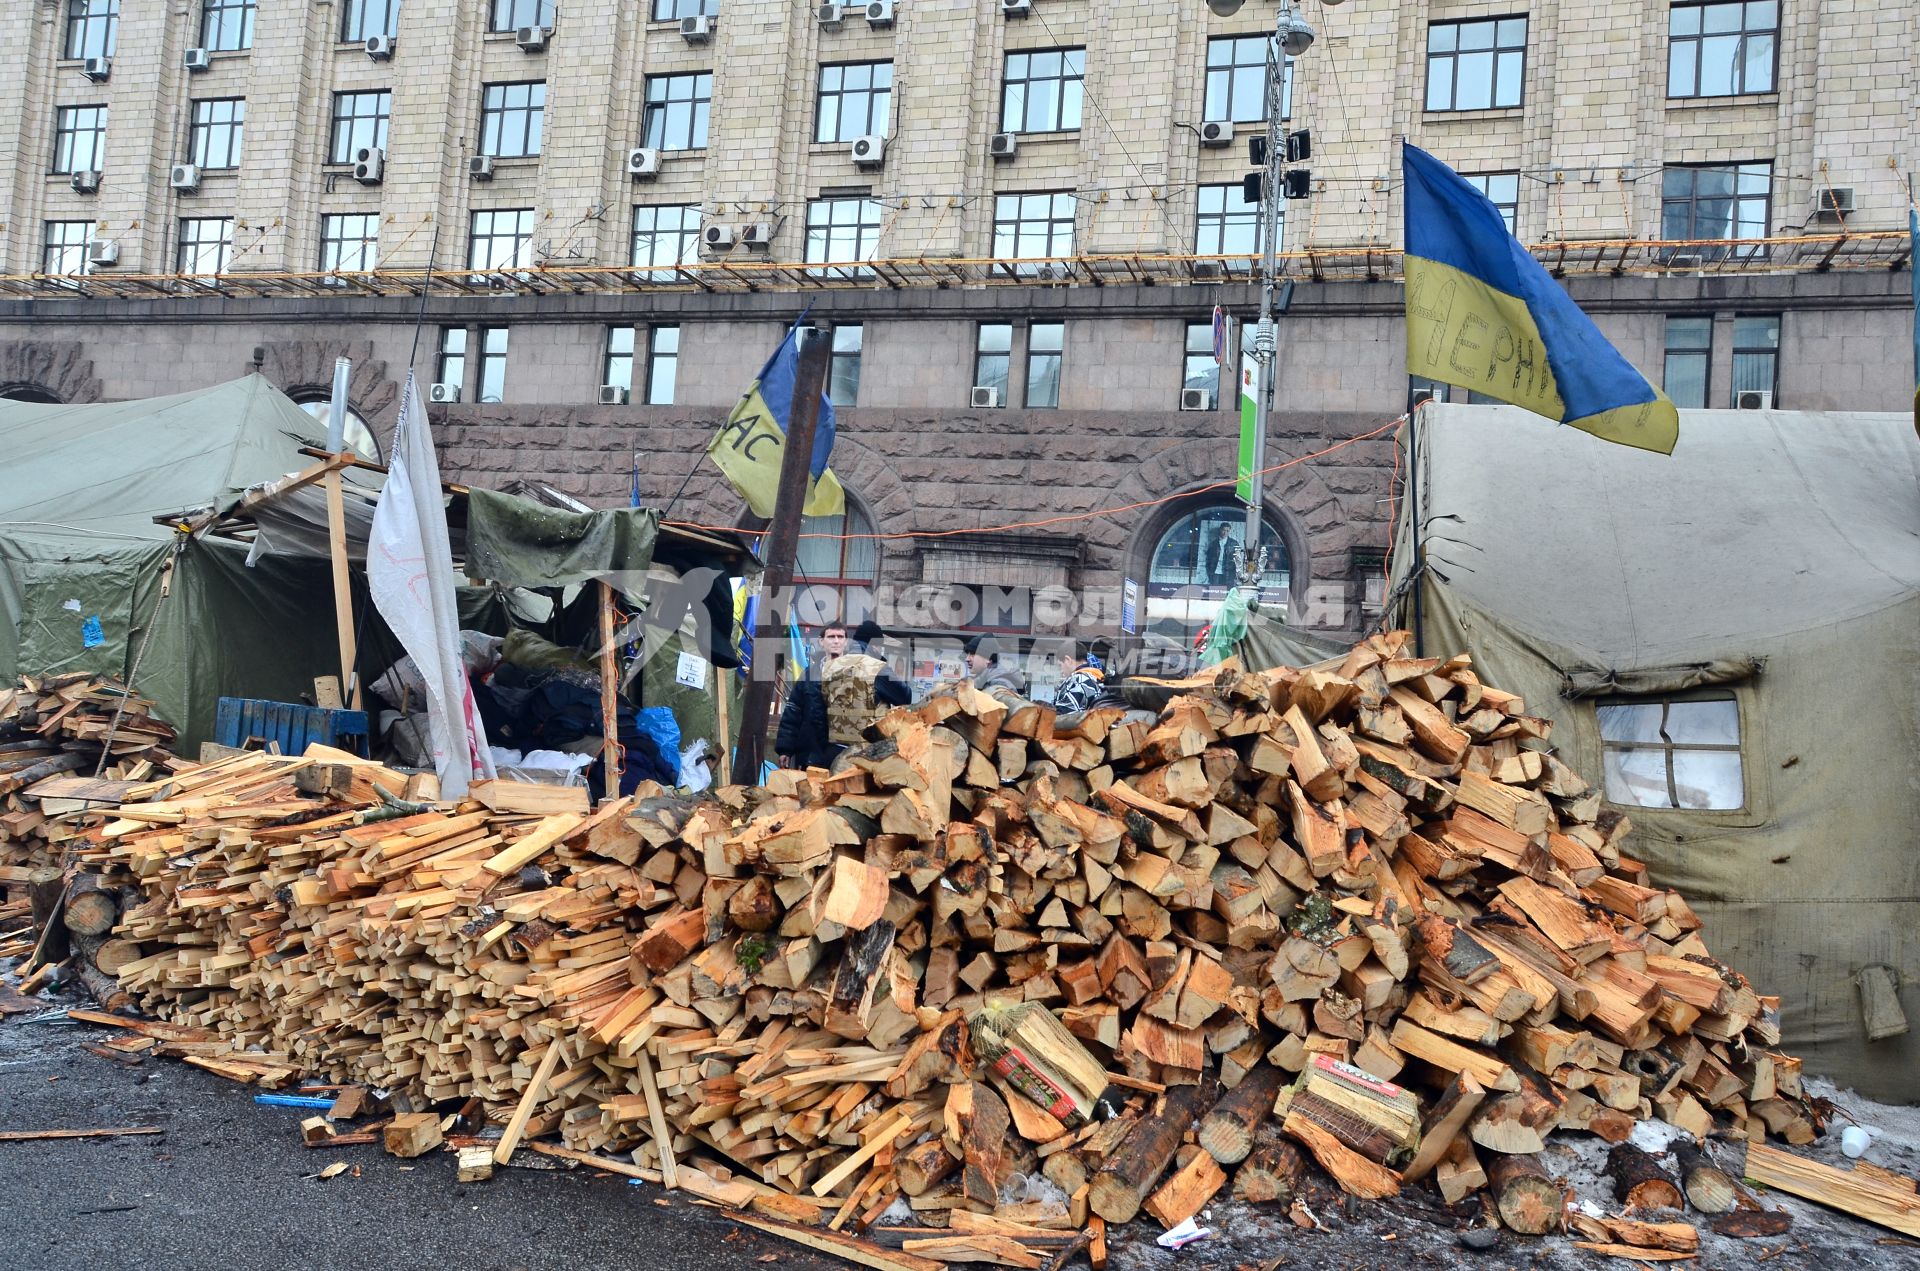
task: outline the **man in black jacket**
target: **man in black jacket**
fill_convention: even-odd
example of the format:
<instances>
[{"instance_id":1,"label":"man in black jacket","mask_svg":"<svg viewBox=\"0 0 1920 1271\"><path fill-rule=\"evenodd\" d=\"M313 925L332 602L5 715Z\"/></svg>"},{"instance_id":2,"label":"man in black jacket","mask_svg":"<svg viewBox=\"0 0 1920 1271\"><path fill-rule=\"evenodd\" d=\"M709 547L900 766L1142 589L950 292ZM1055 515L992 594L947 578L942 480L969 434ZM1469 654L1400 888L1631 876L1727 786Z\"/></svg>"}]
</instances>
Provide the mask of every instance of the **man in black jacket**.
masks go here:
<instances>
[{"instance_id":1,"label":"man in black jacket","mask_svg":"<svg viewBox=\"0 0 1920 1271\"><path fill-rule=\"evenodd\" d=\"M828 717L822 681L827 663L847 652L848 634L845 624L829 623L821 632L818 654L804 677L791 686L777 732L775 749L782 767L828 766L841 748L828 740Z\"/></svg>"}]
</instances>

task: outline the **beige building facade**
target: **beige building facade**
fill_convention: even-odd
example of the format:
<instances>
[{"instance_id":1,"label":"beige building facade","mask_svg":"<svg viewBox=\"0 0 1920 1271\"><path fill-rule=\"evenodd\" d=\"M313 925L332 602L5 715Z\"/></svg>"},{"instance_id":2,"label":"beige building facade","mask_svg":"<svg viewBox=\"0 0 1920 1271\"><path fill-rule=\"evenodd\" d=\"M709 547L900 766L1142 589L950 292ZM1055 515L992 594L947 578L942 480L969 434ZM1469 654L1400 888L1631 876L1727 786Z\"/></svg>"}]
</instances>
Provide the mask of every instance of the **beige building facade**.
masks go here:
<instances>
[{"instance_id":1,"label":"beige building facade","mask_svg":"<svg viewBox=\"0 0 1920 1271\"><path fill-rule=\"evenodd\" d=\"M409 365L453 398L435 410L450 468L481 483L534 475L591 502L623 498L637 451L645 496L711 523L737 523L739 501L695 461L699 446L800 308L847 328L837 369L844 471L860 522L886 534L989 526L1144 499L1149 510L1032 534L1028 566L962 560L908 540L838 558L835 579L916 583L990 565L1093 590L1179 573L1204 586L1194 516L1231 503L1207 487L1231 474L1236 411L1202 339L1213 305L1252 315L1246 138L1261 133L1266 41L1280 7L1258 0L1222 19L1201 0L896 0L831 8L789 0L18 0L0 10L0 332L0 393L73 400L159 395L261 369L301 397L322 393L335 355L356 358L354 409L381 430ZM1633 363L1685 404L1842 409L1901 409L1913 392L1906 214L1920 150L1920 5L1854 0L1309 1L1301 10L1319 37L1288 71L1287 127L1311 132L1311 198L1286 203L1283 270L1296 283L1282 336L1270 454L1301 463L1276 477L1266 510L1286 557L1277 589L1307 622L1348 631L1361 625L1385 535L1392 451L1377 438L1306 459L1407 409L1398 264L1401 139L1426 148L1480 185Z\"/></svg>"}]
</instances>

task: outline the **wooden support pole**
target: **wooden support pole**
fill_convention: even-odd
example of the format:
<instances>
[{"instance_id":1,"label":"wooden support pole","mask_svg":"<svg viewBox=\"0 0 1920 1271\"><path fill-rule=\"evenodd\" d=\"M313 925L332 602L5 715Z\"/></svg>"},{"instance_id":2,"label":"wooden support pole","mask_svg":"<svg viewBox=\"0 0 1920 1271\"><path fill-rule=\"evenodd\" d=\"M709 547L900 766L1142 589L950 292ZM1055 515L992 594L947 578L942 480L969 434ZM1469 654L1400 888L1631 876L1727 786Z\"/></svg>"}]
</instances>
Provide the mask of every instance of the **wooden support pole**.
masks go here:
<instances>
[{"instance_id":1,"label":"wooden support pole","mask_svg":"<svg viewBox=\"0 0 1920 1271\"><path fill-rule=\"evenodd\" d=\"M337 465L328 471L323 479L328 521L328 534L341 682L348 690L348 702L353 710L362 710L362 689L354 670L357 654L357 648L345 527L342 475Z\"/></svg>"},{"instance_id":2,"label":"wooden support pole","mask_svg":"<svg viewBox=\"0 0 1920 1271\"><path fill-rule=\"evenodd\" d=\"M720 753L714 767L715 774L731 770L732 754L730 719L730 686L728 682L728 674L716 665L713 669L715 691L717 739Z\"/></svg>"},{"instance_id":3,"label":"wooden support pole","mask_svg":"<svg viewBox=\"0 0 1920 1271\"><path fill-rule=\"evenodd\" d=\"M732 781L737 784L756 784L764 754L773 694L773 674L780 660L770 654L782 637L784 619L774 611L790 591L802 511L807 496L810 462L831 347L831 335L827 331L802 327L799 331L799 355L772 521L765 542L761 599L754 631L755 662L742 706L739 737L732 769Z\"/></svg>"},{"instance_id":4,"label":"wooden support pole","mask_svg":"<svg viewBox=\"0 0 1920 1271\"><path fill-rule=\"evenodd\" d=\"M618 664L614 637L615 629L613 591L611 585L603 579L596 582L599 598L599 662L603 740L604 796L610 799L617 797L621 778L619 751L616 694L618 678Z\"/></svg>"}]
</instances>

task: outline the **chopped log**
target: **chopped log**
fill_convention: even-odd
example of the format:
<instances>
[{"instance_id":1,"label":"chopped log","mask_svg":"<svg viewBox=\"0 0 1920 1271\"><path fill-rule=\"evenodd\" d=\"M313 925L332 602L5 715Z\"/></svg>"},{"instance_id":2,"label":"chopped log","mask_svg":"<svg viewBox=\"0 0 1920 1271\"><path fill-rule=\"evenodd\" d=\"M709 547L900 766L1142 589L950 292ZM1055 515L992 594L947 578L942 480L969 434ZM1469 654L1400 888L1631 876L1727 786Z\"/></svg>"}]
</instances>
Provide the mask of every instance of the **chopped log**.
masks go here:
<instances>
[{"instance_id":1,"label":"chopped log","mask_svg":"<svg viewBox=\"0 0 1920 1271\"><path fill-rule=\"evenodd\" d=\"M1565 1193L1547 1175L1533 1155L1496 1155L1487 1163L1487 1175L1501 1222L1511 1230L1530 1235L1540 1235L1560 1229L1565 1207Z\"/></svg>"},{"instance_id":2,"label":"chopped log","mask_svg":"<svg viewBox=\"0 0 1920 1271\"><path fill-rule=\"evenodd\" d=\"M75 936L105 936L118 921L120 907L118 893L97 874L81 873L74 876L67 887L63 921L68 932Z\"/></svg>"},{"instance_id":3,"label":"chopped log","mask_svg":"<svg viewBox=\"0 0 1920 1271\"><path fill-rule=\"evenodd\" d=\"M1401 1180L1394 1172L1351 1149L1318 1124L1296 1113L1289 1113L1282 1124L1283 1131L1303 1144L1321 1166L1346 1193L1369 1199L1384 1199L1398 1194Z\"/></svg>"},{"instance_id":4,"label":"chopped log","mask_svg":"<svg viewBox=\"0 0 1920 1271\"><path fill-rule=\"evenodd\" d=\"M1197 1214L1226 1182L1226 1175L1211 1154L1203 1150L1192 1150L1191 1157L1144 1202L1143 1208L1166 1228L1174 1227Z\"/></svg>"},{"instance_id":5,"label":"chopped log","mask_svg":"<svg viewBox=\"0 0 1920 1271\"><path fill-rule=\"evenodd\" d=\"M1292 1203L1305 1169L1305 1159L1299 1148L1282 1134L1278 1123L1268 1119L1256 1130L1254 1148L1235 1172L1233 1178L1233 1198L1249 1203L1277 1203L1284 1206Z\"/></svg>"},{"instance_id":6,"label":"chopped log","mask_svg":"<svg viewBox=\"0 0 1920 1271\"><path fill-rule=\"evenodd\" d=\"M1404 1182L1418 1182L1440 1163L1485 1098L1485 1091L1469 1073L1462 1073L1455 1077L1428 1115L1419 1150L1403 1172Z\"/></svg>"},{"instance_id":7,"label":"chopped log","mask_svg":"<svg viewBox=\"0 0 1920 1271\"><path fill-rule=\"evenodd\" d=\"M1729 1213L1713 1216L1707 1225L1718 1234L1737 1239L1765 1238L1779 1236L1792 1228L1792 1216L1784 1210L1739 1209Z\"/></svg>"},{"instance_id":8,"label":"chopped log","mask_svg":"<svg viewBox=\"0 0 1920 1271\"><path fill-rule=\"evenodd\" d=\"M1089 1204L1094 1213L1112 1223L1125 1223L1138 1213L1144 1196L1153 1188L1196 1118L1209 1111L1216 1093L1207 1082L1196 1085L1175 1087L1166 1093L1157 1112L1138 1121L1116 1150L1103 1162L1090 1184Z\"/></svg>"},{"instance_id":9,"label":"chopped log","mask_svg":"<svg viewBox=\"0 0 1920 1271\"><path fill-rule=\"evenodd\" d=\"M1615 1197L1631 1209L1650 1210L1657 1209L1678 1210L1682 1208L1682 1193L1672 1178L1652 1156L1630 1142L1613 1145L1608 1154L1606 1169L1613 1181Z\"/></svg>"},{"instance_id":10,"label":"chopped log","mask_svg":"<svg viewBox=\"0 0 1920 1271\"><path fill-rule=\"evenodd\" d=\"M944 1119L949 1152L957 1148L962 1164L961 1185L966 1199L992 1207L997 1204L1000 1180L1008 1165L1006 1154L1011 1126L1010 1115L1002 1098L988 1086L975 1082L960 1082L949 1087Z\"/></svg>"},{"instance_id":11,"label":"chopped log","mask_svg":"<svg viewBox=\"0 0 1920 1271\"><path fill-rule=\"evenodd\" d=\"M934 1138L916 1145L896 1155L893 1166L901 1191L909 1197L921 1196L959 1167L960 1162L940 1138Z\"/></svg>"},{"instance_id":12,"label":"chopped log","mask_svg":"<svg viewBox=\"0 0 1920 1271\"><path fill-rule=\"evenodd\" d=\"M383 1138L384 1148L389 1154L404 1158L418 1157L438 1146L443 1142L439 1115L431 1111L398 1114L385 1127Z\"/></svg>"},{"instance_id":13,"label":"chopped log","mask_svg":"<svg viewBox=\"0 0 1920 1271\"><path fill-rule=\"evenodd\" d=\"M1220 1164L1229 1165L1245 1161L1253 1149L1257 1129L1271 1117L1278 1092L1285 1079L1282 1070L1262 1062L1255 1066L1233 1089L1223 1096L1201 1123L1197 1142Z\"/></svg>"},{"instance_id":14,"label":"chopped log","mask_svg":"<svg viewBox=\"0 0 1920 1271\"><path fill-rule=\"evenodd\" d=\"M1688 1202L1694 1209L1707 1214L1721 1214L1732 1210L1737 1202L1739 1191L1736 1181L1714 1163L1707 1151L1691 1142L1680 1140L1674 1144L1673 1151L1682 1189Z\"/></svg>"}]
</instances>

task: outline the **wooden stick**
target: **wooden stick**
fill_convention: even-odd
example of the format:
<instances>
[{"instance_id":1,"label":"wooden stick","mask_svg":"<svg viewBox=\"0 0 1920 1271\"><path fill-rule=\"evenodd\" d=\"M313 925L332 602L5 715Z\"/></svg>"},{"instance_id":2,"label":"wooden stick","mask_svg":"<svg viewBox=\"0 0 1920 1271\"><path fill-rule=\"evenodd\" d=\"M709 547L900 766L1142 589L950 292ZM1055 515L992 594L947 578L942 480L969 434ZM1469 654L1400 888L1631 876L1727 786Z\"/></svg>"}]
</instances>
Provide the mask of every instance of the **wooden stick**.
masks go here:
<instances>
[{"instance_id":1,"label":"wooden stick","mask_svg":"<svg viewBox=\"0 0 1920 1271\"><path fill-rule=\"evenodd\" d=\"M357 651L344 514L342 477L338 467L330 466L324 477L324 486L328 525L328 537L341 683L350 687L350 703L353 710L362 710L362 690L355 672Z\"/></svg>"},{"instance_id":2,"label":"wooden stick","mask_svg":"<svg viewBox=\"0 0 1920 1271\"><path fill-rule=\"evenodd\" d=\"M729 1215L734 1221L803 1246L881 1271L946 1271L946 1264L932 1259L890 1250L870 1242L836 1233L745 1215Z\"/></svg>"},{"instance_id":3,"label":"wooden stick","mask_svg":"<svg viewBox=\"0 0 1920 1271\"><path fill-rule=\"evenodd\" d=\"M1757 1143L1749 1147L1745 1175L1753 1181L1841 1211L1910 1236L1920 1237L1920 1198L1883 1184Z\"/></svg>"},{"instance_id":4,"label":"wooden stick","mask_svg":"<svg viewBox=\"0 0 1920 1271\"><path fill-rule=\"evenodd\" d=\"M494 1159L497 1164L505 1165L520 1141L537 1103L543 1095L560 1057L560 1046L557 1042L550 1042L533 1078L516 1108L499 1144L494 1151Z\"/></svg>"},{"instance_id":5,"label":"wooden stick","mask_svg":"<svg viewBox=\"0 0 1920 1271\"><path fill-rule=\"evenodd\" d=\"M715 769L716 773L724 771L730 772L731 761L730 693L726 674L717 665L713 668L715 691L716 713L716 728L720 752Z\"/></svg>"},{"instance_id":6,"label":"wooden stick","mask_svg":"<svg viewBox=\"0 0 1920 1271\"><path fill-rule=\"evenodd\" d=\"M652 1132L659 1153L663 1185L671 1190L679 1188L679 1176L671 1145L672 1133L666 1122L650 1056L646 1047L642 1046L635 1052L635 1066L641 1082Z\"/></svg>"},{"instance_id":7,"label":"wooden stick","mask_svg":"<svg viewBox=\"0 0 1920 1271\"><path fill-rule=\"evenodd\" d=\"M76 1129L0 1132L0 1142L10 1142L161 1134L165 1132L164 1127L152 1126L138 1126L136 1127Z\"/></svg>"},{"instance_id":8,"label":"wooden stick","mask_svg":"<svg viewBox=\"0 0 1920 1271\"><path fill-rule=\"evenodd\" d=\"M621 776L620 770L616 696L618 669L614 635L615 630L613 589L603 578L596 583L599 601L599 657L601 718L603 733L602 759L604 768L603 785L605 798L611 799L618 796Z\"/></svg>"}]
</instances>

